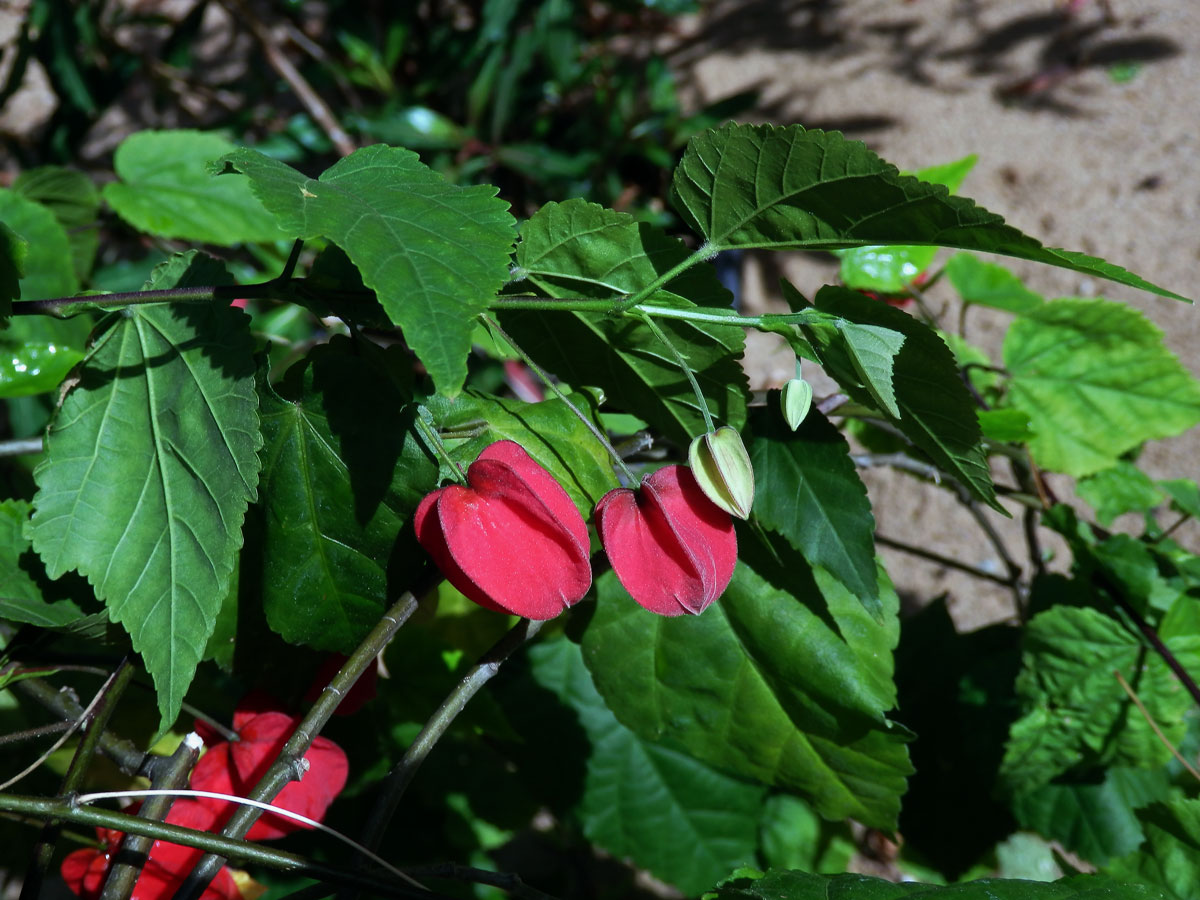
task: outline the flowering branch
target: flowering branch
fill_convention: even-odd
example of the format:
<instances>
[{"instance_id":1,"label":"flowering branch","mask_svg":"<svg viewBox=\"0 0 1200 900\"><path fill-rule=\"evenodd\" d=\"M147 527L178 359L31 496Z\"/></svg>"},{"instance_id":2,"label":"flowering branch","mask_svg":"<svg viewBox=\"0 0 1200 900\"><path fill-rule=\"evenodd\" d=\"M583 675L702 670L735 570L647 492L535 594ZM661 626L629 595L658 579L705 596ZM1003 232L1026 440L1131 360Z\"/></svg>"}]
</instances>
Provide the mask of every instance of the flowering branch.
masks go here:
<instances>
[{"instance_id":1,"label":"flowering branch","mask_svg":"<svg viewBox=\"0 0 1200 900\"><path fill-rule=\"evenodd\" d=\"M357 680L417 608L417 601L412 591L403 594L348 659L296 728L277 760L250 793L248 799L260 802L269 802L291 781L300 779L304 773L304 756L314 740ZM219 852L210 851L200 860L176 893L175 900L197 900L225 862ZM221 831L225 838L239 838L244 836L263 811L250 806L240 806Z\"/></svg>"}]
</instances>

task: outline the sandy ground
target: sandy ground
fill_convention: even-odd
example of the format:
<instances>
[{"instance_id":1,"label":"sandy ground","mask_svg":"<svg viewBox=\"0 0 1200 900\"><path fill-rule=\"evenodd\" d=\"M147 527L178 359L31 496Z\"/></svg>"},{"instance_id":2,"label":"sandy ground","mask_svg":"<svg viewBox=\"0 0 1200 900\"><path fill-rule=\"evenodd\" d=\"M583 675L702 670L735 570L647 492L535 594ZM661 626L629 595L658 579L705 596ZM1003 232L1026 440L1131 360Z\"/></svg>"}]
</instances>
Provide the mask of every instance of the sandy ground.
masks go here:
<instances>
[{"instance_id":1,"label":"sandy ground","mask_svg":"<svg viewBox=\"0 0 1200 900\"><path fill-rule=\"evenodd\" d=\"M702 15L671 59L694 90L693 103L712 101L754 87L761 101L750 119L842 130L905 170L979 154L979 162L960 191L1049 245L1084 251L1123 265L1185 296L1200 297L1200 164L1200 5L1192 0L1111 0L1111 20L1096 1L1079 3L1071 16L1054 0L812 0L802 1L718 2ZM944 492L875 469L864 473L883 536L919 535L923 545L1001 574L1004 563L975 520ZM1104 296L1129 301L1165 330L1168 344L1194 373L1200 374L1200 324L1194 307L1050 267L1000 259L1046 296ZM918 599L945 593L959 628L972 628L1013 614L1013 599L1007 590L892 550L882 552L898 588ZM772 308L780 271L807 295L835 278L836 266L808 255L748 259L744 270L749 308ZM1155 477L1199 477L1200 431L1148 447L1141 464ZM793 357L767 340L752 341L747 364L759 384L778 384L791 375ZM1008 318L972 313L970 338L995 353ZM1019 523L990 516L1016 558L1025 547ZM1184 538L1195 547L1200 530Z\"/></svg>"}]
</instances>

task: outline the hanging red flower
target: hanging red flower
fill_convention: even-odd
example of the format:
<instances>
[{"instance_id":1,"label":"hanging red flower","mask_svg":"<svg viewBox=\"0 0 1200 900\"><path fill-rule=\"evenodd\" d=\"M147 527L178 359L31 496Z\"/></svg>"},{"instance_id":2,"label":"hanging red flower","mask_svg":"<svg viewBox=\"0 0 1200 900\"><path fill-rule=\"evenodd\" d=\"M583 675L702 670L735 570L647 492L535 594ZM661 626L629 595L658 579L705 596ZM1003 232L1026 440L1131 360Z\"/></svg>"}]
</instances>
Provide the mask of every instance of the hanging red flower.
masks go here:
<instances>
[{"instance_id":1,"label":"hanging red flower","mask_svg":"<svg viewBox=\"0 0 1200 900\"><path fill-rule=\"evenodd\" d=\"M235 742L222 742L213 747L200 759L192 773L191 784L194 789L246 796L262 778L279 755L299 720L282 712L274 711L259 712L239 709L234 713L233 726L241 739ZM348 762L345 754L332 740L318 736L304 756L310 767L301 780L289 783L271 803L320 822L333 800L345 785L348 773ZM250 840L272 839L309 827L297 821L265 812L245 835ZM235 803L202 797L201 802L212 809L221 826L233 815Z\"/></svg>"},{"instance_id":2,"label":"hanging red flower","mask_svg":"<svg viewBox=\"0 0 1200 900\"><path fill-rule=\"evenodd\" d=\"M202 850L157 840L153 843L130 900L169 900L177 890L203 854ZM64 859L60 872L69 889L84 900L97 900L122 837L122 832L97 828L97 835L105 844L105 849L87 848L74 851ZM165 819L166 823L204 831L214 830L216 819L214 811L196 800L184 797L176 799ZM201 900L241 900L241 895L228 868L222 867L201 896Z\"/></svg>"},{"instance_id":3,"label":"hanging red flower","mask_svg":"<svg viewBox=\"0 0 1200 900\"><path fill-rule=\"evenodd\" d=\"M418 541L429 552L449 582L471 600L486 608L532 619L551 619L580 600L591 585L588 531L579 511L559 483L515 442L506 439L489 445L467 469L468 486L450 484L424 497L416 511L414 521Z\"/></svg>"},{"instance_id":4,"label":"hanging red flower","mask_svg":"<svg viewBox=\"0 0 1200 900\"><path fill-rule=\"evenodd\" d=\"M712 503L705 495L688 467L674 464L658 470L643 481L639 489L620 488L607 493L596 507L595 516L603 547L619 580L637 603L661 615L699 614L723 593L732 578L737 558L736 536L730 515Z\"/></svg>"}]
</instances>

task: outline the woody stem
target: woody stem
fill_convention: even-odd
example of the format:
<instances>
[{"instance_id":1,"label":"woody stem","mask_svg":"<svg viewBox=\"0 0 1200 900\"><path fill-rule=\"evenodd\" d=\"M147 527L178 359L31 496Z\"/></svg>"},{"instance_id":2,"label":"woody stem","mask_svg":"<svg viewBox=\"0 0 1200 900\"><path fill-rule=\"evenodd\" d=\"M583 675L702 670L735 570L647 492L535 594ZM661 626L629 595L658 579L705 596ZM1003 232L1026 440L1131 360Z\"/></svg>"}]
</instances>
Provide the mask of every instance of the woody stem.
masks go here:
<instances>
[{"instance_id":1,"label":"woody stem","mask_svg":"<svg viewBox=\"0 0 1200 900\"><path fill-rule=\"evenodd\" d=\"M554 394L560 400L564 403L602 445L628 480L630 486L637 488L640 484L640 479L627 467L622 458L605 435L561 390L541 367L510 337L493 317L484 315L482 320L511 347L523 361Z\"/></svg>"}]
</instances>

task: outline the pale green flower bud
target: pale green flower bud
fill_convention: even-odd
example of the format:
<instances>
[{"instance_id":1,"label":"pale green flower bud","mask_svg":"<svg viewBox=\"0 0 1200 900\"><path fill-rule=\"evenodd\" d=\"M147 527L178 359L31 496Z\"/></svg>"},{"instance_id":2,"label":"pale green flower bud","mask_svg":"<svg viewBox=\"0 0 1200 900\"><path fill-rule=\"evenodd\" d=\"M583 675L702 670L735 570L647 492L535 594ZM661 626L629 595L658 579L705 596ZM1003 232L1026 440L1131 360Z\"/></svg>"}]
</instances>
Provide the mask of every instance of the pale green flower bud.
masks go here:
<instances>
[{"instance_id":1,"label":"pale green flower bud","mask_svg":"<svg viewBox=\"0 0 1200 900\"><path fill-rule=\"evenodd\" d=\"M729 426L722 426L715 431L695 438L689 448L689 461L693 474L704 493L715 505L733 515L745 519L749 518L754 496L754 472L747 452L738 431Z\"/></svg>"},{"instance_id":2,"label":"pale green flower bud","mask_svg":"<svg viewBox=\"0 0 1200 900\"><path fill-rule=\"evenodd\" d=\"M813 393L811 386L804 380L797 378L791 380L783 387L781 397L781 404L784 417L790 428L795 431L801 426L809 411L812 403Z\"/></svg>"}]
</instances>

